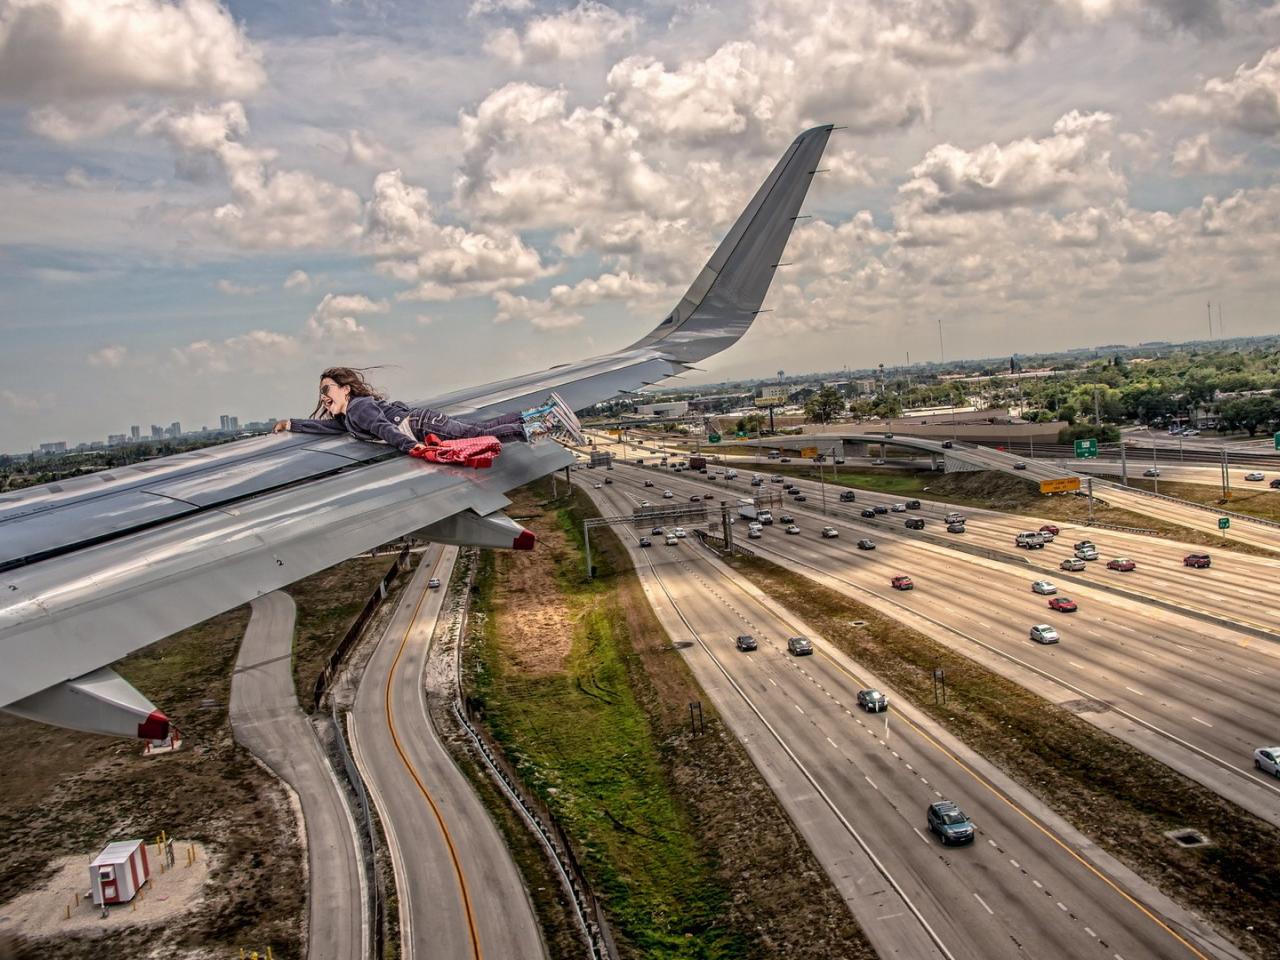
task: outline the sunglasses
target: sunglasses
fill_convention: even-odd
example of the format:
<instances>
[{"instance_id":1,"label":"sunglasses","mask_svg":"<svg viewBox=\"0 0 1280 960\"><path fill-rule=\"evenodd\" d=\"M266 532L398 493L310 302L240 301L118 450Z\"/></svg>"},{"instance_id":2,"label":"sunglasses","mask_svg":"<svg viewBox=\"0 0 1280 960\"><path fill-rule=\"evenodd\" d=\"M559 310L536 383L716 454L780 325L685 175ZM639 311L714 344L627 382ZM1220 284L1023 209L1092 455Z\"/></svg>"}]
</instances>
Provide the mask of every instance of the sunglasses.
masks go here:
<instances>
[{"instance_id":1,"label":"sunglasses","mask_svg":"<svg viewBox=\"0 0 1280 960\"><path fill-rule=\"evenodd\" d=\"M329 384L325 384L320 387L320 397L328 397L333 386L334 385Z\"/></svg>"}]
</instances>

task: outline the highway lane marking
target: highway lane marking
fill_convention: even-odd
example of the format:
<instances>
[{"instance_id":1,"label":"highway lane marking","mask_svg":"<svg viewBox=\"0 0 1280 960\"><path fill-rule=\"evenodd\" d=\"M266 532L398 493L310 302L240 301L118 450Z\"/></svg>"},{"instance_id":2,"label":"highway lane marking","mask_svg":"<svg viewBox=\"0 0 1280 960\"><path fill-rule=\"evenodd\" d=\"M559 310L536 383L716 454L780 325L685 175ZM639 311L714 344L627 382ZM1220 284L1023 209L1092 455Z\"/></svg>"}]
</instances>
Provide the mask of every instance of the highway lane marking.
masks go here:
<instances>
[{"instance_id":1,"label":"highway lane marking","mask_svg":"<svg viewBox=\"0 0 1280 960\"><path fill-rule=\"evenodd\" d=\"M1125 689L1137 695L1142 696L1146 695L1141 691L1126 685L1124 688Z\"/></svg>"},{"instance_id":2,"label":"highway lane marking","mask_svg":"<svg viewBox=\"0 0 1280 960\"><path fill-rule=\"evenodd\" d=\"M384 704L386 720L393 743L402 762L430 807L445 841L458 882L471 943L471 955L474 960L482 960L483 956L470 895L456 847L438 806L407 756L395 726L392 710L392 690L394 677L407 645L410 634L417 622L422 606L431 591L423 590L403 635L400 645L388 674L384 692ZM431 571L431 576L435 573L441 559L438 555Z\"/></svg>"},{"instance_id":3,"label":"highway lane marking","mask_svg":"<svg viewBox=\"0 0 1280 960\"><path fill-rule=\"evenodd\" d=\"M1014 859L1010 858L1009 863L1016 869L1021 869L1020 864Z\"/></svg>"},{"instance_id":4,"label":"highway lane marking","mask_svg":"<svg viewBox=\"0 0 1280 960\"><path fill-rule=\"evenodd\" d=\"M871 785L873 789L879 790L878 786L871 779L869 776L864 775L864 779Z\"/></svg>"},{"instance_id":5,"label":"highway lane marking","mask_svg":"<svg viewBox=\"0 0 1280 960\"><path fill-rule=\"evenodd\" d=\"M805 711L797 704L792 703L794 704L793 705L797 711L804 715Z\"/></svg>"},{"instance_id":6,"label":"highway lane marking","mask_svg":"<svg viewBox=\"0 0 1280 960\"><path fill-rule=\"evenodd\" d=\"M827 742L834 748L839 749L838 745L829 737L827 737Z\"/></svg>"},{"instance_id":7,"label":"highway lane marking","mask_svg":"<svg viewBox=\"0 0 1280 960\"><path fill-rule=\"evenodd\" d=\"M974 892L973 896L983 907L990 915L994 915L994 912L978 893Z\"/></svg>"},{"instance_id":8,"label":"highway lane marking","mask_svg":"<svg viewBox=\"0 0 1280 960\"><path fill-rule=\"evenodd\" d=\"M1193 715L1192 715L1191 719L1196 722L1201 724L1207 727L1212 728L1213 724L1203 720Z\"/></svg>"},{"instance_id":9,"label":"highway lane marking","mask_svg":"<svg viewBox=\"0 0 1280 960\"><path fill-rule=\"evenodd\" d=\"M1085 925L1084 929L1087 934L1092 938L1097 938L1097 934L1089 927Z\"/></svg>"},{"instance_id":10,"label":"highway lane marking","mask_svg":"<svg viewBox=\"0 0 1280 960\"><path fill-rule=\"evenodd\" d=\"M928 838L917 829L919 828L912 827L913 831L919 836L921 840L927 844L929 844Z\"/></svg>"},{"instance_id":11,"label":"highway lane marking","mask_svg":"<svg viewBox=\"0 0 1280 960\"><path fill-rule=\"evenodd\" d=\"M1032 882L1035 887L1039 889L1043 889L1043 884L1038 881L1033 879Z\"/></svg>"},{"instance_id":12,"label":"highway lane marking","mask_svg":"<svg viewBox=\"0 0 1280 960\"><path fill-rule=\"evenodd\" d=\"M1076 668L1082 670L1087 669L1082 665L1073 661L1068 660L1067 662L1072 666Z\"/></svg>"},{"instance_id":13,"label":"highway lane marking","mask_svg":"<svg viewBox=\"0 0 1280 960\"><path fill-rule=\"evenodd\" d=\"M1063 912L1069 912L1067 906L1058 900L1057 905Z\"/></svg>"}]
</instances>

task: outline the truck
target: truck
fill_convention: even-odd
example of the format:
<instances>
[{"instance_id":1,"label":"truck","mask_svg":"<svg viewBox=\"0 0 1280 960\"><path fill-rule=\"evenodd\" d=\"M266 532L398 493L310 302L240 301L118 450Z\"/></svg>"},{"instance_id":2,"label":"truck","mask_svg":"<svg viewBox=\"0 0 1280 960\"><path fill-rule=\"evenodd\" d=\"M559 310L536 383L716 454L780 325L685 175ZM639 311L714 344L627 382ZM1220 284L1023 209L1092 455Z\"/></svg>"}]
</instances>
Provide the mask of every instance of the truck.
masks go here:
<instances>
[{"instance_id":1,"label":"truck","mask_svg":"<svg viewBox=\"0 0 1280 960\"><path fill-rule=\"evenodd\" d=\"M705 469L707 464L706 458L702 456L690 456L688 459L688 468L697 471Z\"/></svg>"},{"instance_id":2,"label":"truck","mask_svg":"<svg viewBox=\"0 0 1280 960\"><path fill-rule=\"evenodd\" d=\"M738 517L751 521L757 521L759 512L755 500L750 498L742 498L737 501Z\"/></svg>"}]
</instances>

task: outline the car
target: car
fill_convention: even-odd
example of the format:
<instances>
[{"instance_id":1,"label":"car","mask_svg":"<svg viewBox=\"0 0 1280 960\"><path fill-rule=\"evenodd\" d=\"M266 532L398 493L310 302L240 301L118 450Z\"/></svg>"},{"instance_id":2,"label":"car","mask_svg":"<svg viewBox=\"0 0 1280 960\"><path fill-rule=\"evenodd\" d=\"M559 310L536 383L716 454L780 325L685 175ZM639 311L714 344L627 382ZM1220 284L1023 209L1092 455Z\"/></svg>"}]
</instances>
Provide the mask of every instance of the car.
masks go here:
<instances>
[{"instance_id":1,"label":"car","mask_svg":"<svg viewBox=\"0 0 1280 960\"><path fill-rule=\"evenodd\" d=\"M678 545L678 538L673 534L668 534L665 539L666 545Z\"/></svg>"},{"instance_id":2,"label":"car","mask_svg":"<svg viewBox=\"0 0 1280 960\"><path fill-rule=\"evenodd\" d=\"M966 532L966 528L964 522L953 522L947 524L946 529L948 533L957 534L962 534Z\"/></svg>"},{"instance_id":3,"label":"car","mask_svg":"<svg viewBox=\"0 0 1280 960\"><path fill-rule=\"evenodd\" d=\"M975 839L976 831L972 823L955 802L944 799L930 804L927 810L927 824L929 831L937 835L944 845L971 843Z\"/></svg>"},{"instance_id":4,"label":"car","mask_svg":"<svg viewBox=\"0 0 1280 960\"><path fill-rule=\"evenodd\" d=\"M1143 472L1143 476L1149 478L1157 478L1161 475L1159 470L1156 468L1148 468Z\"/></svg>"},{"instance_id":5,"label":"car","mask_svg":"<svg viewBox=\"0 0 1280 960\"><path fill-rule=\"evenodd\" d=\"M1083 540L1073 544L1073 550L1078 551L1085 549L1096 549L1096 545L1090 540Z\"/></svg>"},{"instance_id":6,"label":"car","mask_svg":"<svg viewBox=\"0 0 1280 960\"><path fill-rule=\"evenodd\" d=\"M1086 561L1094 561L1099 559L1099 554L1096 548L1091 547L1075 550L1074 556L1078 559Z\"/></svg>"},{"instance_id":7,"label":"car","mask_svg":"<svg viewBox=\"0 0 1280 960\"><path fill-rule=\"evenodd\" d=\"M1077 603L1069 598L1059 596L1051 598L1048 602L1049 608L1059 612L1076 612L1078 608Z\"/></svg>"},{"instance_id":8,"label":"car","mask_svg":"<svg viewBox=\"0 0 1280 960\"><path fill-rule=\"evenodd\" d=\"M876 548L874 541L867 539L861 539L857 541L858 550L875 550Z\"/></svg>"},{"instance_id":9,"label":"car","mask_svg":"<svg viewBox=\"0 0 1280 960\"><path fill-rule=\"evenodd\" d=\"M912 580L909 576L903 575L896 575L891 580L891 585L894 589L901 590L911 590L915 587Z\"/></svg>"},{"instance_id":10,"label":"car","mask_svg":"<svg viewBox=\"0 0 1280 960\"><path fill-rule=\"evenodd\" d=\"M1280 489L1280 478L1275 478L1269 482L1269 488Z\"/></svg>"},{"instance_id":11,"label":"car","mask_svg":"<svg viewBox=\"0 0 1280 960\"><path fill-rule=\"evenodd\" d=\"M750 485L754 487L762 486L764 481L760 478L756 477L758 478L754 478L750 481Z\"/></svg>"},{"instance_id":12,"label":"car","mask_svg":"<svg viewBox=\"0 0 1280 960\"><path fill-rule=\"evenodd\" d=\"M755 638L750 635L740 635L736 637L735 645L738 650L744 652L754 651L758 649L758 644Z\"/></svg>"},{"instance_id":13,"label":"car","mask_svg":"<svg viewBox=\"0 0 1280 960\"><path fill-rule=\"evenodd\" d=\"M674 496L673 492L669 490L664 490L662 495L664 499L672 499Z\"/></svg>"},{"instance_id":14,"label":"car","mask_svg":"<svg viewBox=\"0 0 1280 960\"><path fill-rule=\"evenodd\" d=\"M1077 572L1085 570L1087 565L1085 561L1078 557L1072 557L1062 561L1060 565L1060 569L1071 572Z\"/></svg>"},{"instance_id":15,"label":"car","mask_svg":"<svg viewBox=\"0 0 1280 960\"><path fill-rule=\"evenodd\" d=\"M781 459L780 457L780 462L785 463L789 463L791 462L791 458L787 457L782 457Z\"/></svg>"},{"instance_id":16,"label":"car","mask_svg":"<svg viewBox=\"0 0 1280 960\"><path fill-rule=\"evenodd\" d=\"M904 523L904 527L908 529L913 529L917 530L924 529L925 525L925 519L921 517L908 518Z\"/></svg>"},{"instance_id":17,"label":"car","mask_svg":"<svg viewBox=\"0 0 1280 960\"><path fill-rule=\"evenodd\" d=\"M1265 479L1263 472L1251 471L1245 475L1245 481L1261 481Z\"/></svg>"},{"instance_id":18,"label":"car","mask_svg":"<svg viewBox=\"0 0 1280 960\"><path fill-rule=\"evenodd\" d=\"M835 527L827 526L821 530L821 536L825 539L839 538L839 532Z\"/></svg>"},{"instance_id":19,"label":"car","mask_svg":"<svg viewBox=\"0 0 1280 960\"><path fill-rule=\"evenodd\" d=\"M1055 644L1059 642L1059 635L1055 628L1047 624L1038 624L1030 628L1030 639L1035 642L1044 645Z\"/></svg>"},{"instance_id":20,"label":"car","mask_svg":"<svg viewBox=\"0 0 1280 960\"><path fill-rule=\"evenodd\" d=\"M888 513L888 508L883 505L875 505L873 508L874 513L878 515L884 515Z\"/></svg>"},{"instance_id":21,"label":"car","mask_svg":"<svg viewBox=\"0 0 1280 960\"><path fill-rule=\"evenodd\" d=\"M647 500L641 500L640 505L643 507L648 507L652 506L651 502Z\"/></svg>"},{"instance_id":22,"label":"car","mask_svg":"<svg viewBox=\"0 0 1280 960\"><path fill-rule=\"evenodd\" d=\"M1056 587L1052 582L1045 580L1034 581L1031 588L1033 592L1043 595L1049 595L1054 594L1058 591Z\"/></svg>"},{"instance_id":23,"label":"car","mask_svg":"<svg viewBox=\"0 0 1280 960\"><path fill-rule=\"evenodd\" d=\"M944 522L949 523L965 523L966 519L965 515L954 511L946 514L944 518Z\"/></svg>"},{"instance_id":24,"label":"car","mask_svg":"<svg viewBox=\"0 0 1280 960\"><path fill-rule=\"evenodd\" d=\"M662 536L664 533L664 528L660 526L656 526L651 529L651 534L655 536Z\"/></svg>"},{"instance_id":25,"label":"car","mask_svg":"<svg viewBox=\"0 0 1280 960\"><path fill-rule=\"evenodd\" d=\"M748 539L758 539L762 538L762 529L753 525L748 531Z\"/></svg>"},{"instance_id":26,"label":"car","mask_svg":"<svg viewBox=\"0 0 1280 960\"><path fill-rule=\"evenodd\" d=\"M687 535L685 530L682 526L678 526L673 529L672 534L676 537L680 539L684 539Z\"/></svg>"},{"instance_id":27,"label":"car","mask_svg":"<svg viewBox=\"0 0 1280 960\"><path fill-rule=\"evenodd\" d=\"M867 712L881 712L888 709L889 703L887 696L877 690L870 689L857 691L857 704Z\"/></svg>"},{"instance_id":28,"label":"car","mask_svg":"<svg viewBox=\"0 0 1280 960\"><path fill-rule=\"evenodd\" d=\"M651 546L651 540L647 537L643 536L639 538L638 543L639 547L646 548Z\"/></svg>"},{"instance_id":29,"label":"car","mask_svg":"<svg viewBox=\"0 0 1280 960\"><path fill-rule=\"evenodd\" d=\"M892 439L894 435L891 433L884 433L884 438L887 439Z\"/></svg>"},{"instance_id":30,"label":"car","mask_svg":"<svg viewBox=\"0 0 1280 960\"><path fill-rule=\"evenodd\" d=\"M905 503L894 503L891 507L891 512L895 513L899 513L906 512L907 508Z\"/></svg>"},{"instance_id":31,"label":"car","mask_svg":"<svg viewBox=\"0 0 1280 960\"><path fill-rule=\"evenodd\" d=\"M780 476L774 475L769 482L777 484L780 483L784 483L784 479Z\"/></svg>"},{"instance_id":32,"label":"car","mask_svg":"<svg viewBox=\"0 0 1280 960\"><path fill-rule=\"evenodd\" d=\"M797 525L792 524L786 527L785 533L789 535L797 535L801 532Z\"/></svg>"},{"instance_id":33,"label":"car","mask_svg":"<svg viewBox=\"0 0 1280 960\"><path fill-rule=\"evenodd\" d=\"M905 502L906 508L910 510L917 510L921 509L921 502L917 499L912 499Z\"/></svg>"},{"instance_id":34,"label":"car","mask_svg":"<svg viewBox=\"0 0 1280 960\"><path fill-rule=\"evenodd\" d=\"M842 502L854 502L856 498L855 492L850 490L840 492L839 499Z\"/></svg>"},{"instance_id":35,"label":"car","mask_svg":"<svg viewBox=\"0 0 1280 960\"><path fill-rule=\"evenodd\" d=\"M610 478L606 477L603 482L606 485L612 485L614 481Z\"/></svg>"},{"instance_id":36,"label":"car","mask_svg":"<svg viewBox=\"0 0 1280 960\"><path fill-rule=\"evenodd\" d=\"M797 492L794 495L794 502L806 502L807 498L804 494Z\"/></svg>"},{"instance_id":37,"label":"car","mask_svg":"<svg viewBox=\"0 0 1280 960\"><path fill-rule=\"evenodd\" d=\"M713 500L716 496L712 493L707 493L702 496L702 500Z\"/></svg>"},{"instance_id":38,"label":"car","mask_svg":"<svg viewBox=\"0 0 1280 960\"><path fill-rule=\"evenodd\" d=\"M702 502L702 494L696 494L689 497L690 502Z\"/></svg>"},{"instance_id":39,"label":"car","mask_svg":"<svg viewBox=\"0 0 1280 960\"><path fill-rule=\"evenodd\" d=\"M949 440L942 441L942 447L945 449L953 449L953 441Z\"/></svg>"},{"instance_id":40,"label":"car","mask_svg":"<svg viewBox=\"0 0 1280 960\"><path fill-rule=\"evenodd\" d=\"M1136 570L1136 564L1133 560L1126 558L1115 558L1107 562L1107 569L1125 572Z\"/></svg>"},{"instance_id":41,"label":"car","mask_svg":"<svg viewBox=\"0 0 1280 960\"><path fill-rule=\"evenodd\" d=\"M436 577L431 577L428 582L428 589L439 589L441 586L441 580Z\"/></svg>"},{"instance_id":42,"label":"car","mask_svg":"<svg viewBox=\"0 0 1280 960\"><path fill-rule=\"evenodd\" d=\"M1185 566L1195 568L1209 568L1211 565L1211 557L1207 554L1192 554L1185 556L1183 562Z\"/></svg>"},{"instance_id":43,"label":"car","mask_svg":"<svg viewBox=\"0 0 1280 960\"><path fill-rule=\"evenodd\" d=\"M793 656L813 655L813 647L811 641L804 637L800 636L796 636L788 639L787 644L788 650Z\"/></svg>"},{"instance_id":44,"label":"car","mask_svg":"<svg viewBox=\"0 0 1280 960\"><path fill-rule=\"evenodd\" d=\"M596 482L598 483L593 484L593 489L599 490L603 488L603 483Z\"/></svg>"},{"instance_id":45,"label":"car","mask_svg":"<svg viewBox=\"0 0 1280 960\"><path fill-rule=\"evenodd\" d=\"M1026 470L1028 465L1024 462L1019 461L1013 465L1013 469L1018 470Z\"/></svg>"},{"instance_id":46,"label":"car","mask_svg":"<svg viewBox=\"0 0 1280 960\"><path fill-rule=\"evenodd\" d=\"M882 458L877 458L872 461L872 465L886 465L886 460Z\"/></svg>"},{"instance_id":47,"label":"car","mask_svg":"<svg viewBox=\"0 0 1280 960\"><path fill-rule=\"evenodd\" d=\"M789 525L795 522L793 517L788 514L781 514L778 519L779 524Z\"/></svg>"},{"instance_id":48,"label":"car","mask_svg":"<svg viewBox=\"0 0 1280 960\"><path fill-rule=\"evenodd\" d=\"M645 487L654 487L654 482L650 479L645 479L643 485Z\"/></svg>"},{"instance_id":49,"label":"car","mask_svg":"<svg viewBox=\"0 0 1280 960\"><path fill-rule=\"evenodd\" d=\"M1039 532L1043 534L1048 534L1055 537L1060 533L1060 528L1053 524L1045 524L1039 527Z\"/></svg>"},{"instance_id":50,"label":"car","mask_svg":"<svg viewBox=\"0 0 1280 960\"><path fill-rule=\"evenodd\" d=\"M1259 770L1280 778L1280 747L1273 746L1254 749L1254 766Z\"/></svg>"},{"instance_id":51,"label":"car","mask_svg":"<svg viewBox=\"0 0 1280 960\"><path fill-rule=\"evenodd\" d=\"M864 518L874 519L877 515L875 509L867 508L860 511L860 516Z\"/></svg>"}]
</instances>

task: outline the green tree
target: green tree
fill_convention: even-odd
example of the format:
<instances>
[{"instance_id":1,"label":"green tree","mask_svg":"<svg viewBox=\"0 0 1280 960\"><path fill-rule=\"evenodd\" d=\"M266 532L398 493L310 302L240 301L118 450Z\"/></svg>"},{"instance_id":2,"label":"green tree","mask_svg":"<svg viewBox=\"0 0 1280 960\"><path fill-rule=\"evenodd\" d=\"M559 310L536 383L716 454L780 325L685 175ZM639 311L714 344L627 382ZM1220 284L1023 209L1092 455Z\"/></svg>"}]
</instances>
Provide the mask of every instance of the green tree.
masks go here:
<instances>
[{"instance_id":1,"label":"green tree","mask_svg":"<svg viewBox=\"0 0 1280 960\"><path fill-rule=\"evenodd\" d=\"M1271 424L1280 419L1280 402L1270 396L1255 396L1229 401L1221 406L1219 413L1221 422L1231 428L1244 427L1251 437L1255 436L1259 427Z\"/></svg>"},{"instance_id":2,"label":"green tree","mask_svg":"<svg viewBox=\"0 0 1280 960\"><path fill-rule=\"evenodd\" d=\"M830 422L846 409L844 401L835 389L829 386L825 386L805 402L804 408L807 419L814 422L825 424Z\"/></svg>"}]
</instances>

